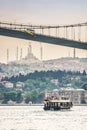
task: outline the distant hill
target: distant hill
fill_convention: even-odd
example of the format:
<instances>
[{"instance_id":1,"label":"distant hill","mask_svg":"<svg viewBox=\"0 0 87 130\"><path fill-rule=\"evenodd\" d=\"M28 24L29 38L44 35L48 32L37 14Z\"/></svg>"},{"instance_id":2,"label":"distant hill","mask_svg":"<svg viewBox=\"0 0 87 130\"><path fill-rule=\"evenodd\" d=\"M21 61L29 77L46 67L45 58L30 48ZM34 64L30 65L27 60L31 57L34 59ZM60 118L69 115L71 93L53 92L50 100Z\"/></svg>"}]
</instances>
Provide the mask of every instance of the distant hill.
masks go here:
<instances>
[{"instance_id":1,"label":"distant hill","mask_svg":"<svg viewBox=\"0 0 87 130\"><path fill-rule=\"evenodd\" d=\"M49 69L52 70L60 70L58 69L62 70L65 70L70 71L68 70L73 71L78 71L83 72L84 69L87 73L87 58L75 58L67 57L65 58L56 59L45 61L43 62L46 69L49 70Z\"/></svg>"},{"instance_id":2,"label":"distant hill","mask_svg":"<svg viewBox=\"0 0 87 130\"><path fill-rule=\"evenodd\" d=\"M10 62L6 65L7 64L0 64L0 66L1 74L6 76L6 75L10 76L14 75L18 75L20 73L25 74L33 72L37 70L38 71L42 71L55 70L59 70L74 71L76 72L77 71L83 72L85 70L87 73L87 58L74 58L70 57L55 59L43 61L41 61L38 59L32 54L31 53L28 57L28 55L24 58L18 61Z\"/></svg>"}]
</instances>

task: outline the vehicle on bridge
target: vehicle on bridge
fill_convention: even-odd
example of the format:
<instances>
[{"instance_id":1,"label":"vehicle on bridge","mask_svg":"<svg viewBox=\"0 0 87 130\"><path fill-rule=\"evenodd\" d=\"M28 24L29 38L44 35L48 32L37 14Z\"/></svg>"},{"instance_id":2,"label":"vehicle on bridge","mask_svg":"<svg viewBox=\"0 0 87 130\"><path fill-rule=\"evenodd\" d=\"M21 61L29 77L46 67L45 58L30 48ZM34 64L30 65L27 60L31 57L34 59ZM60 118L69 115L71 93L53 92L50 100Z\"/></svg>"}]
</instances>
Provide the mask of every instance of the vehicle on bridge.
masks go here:
<instances>
[{"instance_id":1,"label":"vehicle on bridge","mask_svg":"<svg viewBox=\"0 0 87 130\"><path fill-rule=\"evenodd\" d=\"M26 32L30 35L34 36L35 35L35 31L32 29L27 29L27 31Z\"/></svg>"}]
</instances>

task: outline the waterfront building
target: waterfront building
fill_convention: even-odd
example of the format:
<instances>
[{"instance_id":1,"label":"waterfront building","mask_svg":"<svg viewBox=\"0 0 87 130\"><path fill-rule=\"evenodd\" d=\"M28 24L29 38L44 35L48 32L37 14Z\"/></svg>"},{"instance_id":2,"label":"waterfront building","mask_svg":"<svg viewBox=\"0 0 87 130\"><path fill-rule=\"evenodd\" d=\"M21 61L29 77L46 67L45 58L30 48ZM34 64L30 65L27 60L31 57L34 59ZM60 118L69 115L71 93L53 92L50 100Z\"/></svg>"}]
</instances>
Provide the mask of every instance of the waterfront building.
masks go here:
<instances>
[{"instance_id":1,"label":"waterfront building","mask_svg":"<svg viewBox=\"0 0 87 130\"><path fill-rule=\"evenodd\" d=\"M73 103L75 105L86 104L87 102L87 91L83 89L75 89L71 87L66 87L68 88L62 88L58 90L59 89L55 89L52 91L46 91L46 97L57 96L55 97L64 96L70 98L70 99Z\"/></svg>"}]
</instances>

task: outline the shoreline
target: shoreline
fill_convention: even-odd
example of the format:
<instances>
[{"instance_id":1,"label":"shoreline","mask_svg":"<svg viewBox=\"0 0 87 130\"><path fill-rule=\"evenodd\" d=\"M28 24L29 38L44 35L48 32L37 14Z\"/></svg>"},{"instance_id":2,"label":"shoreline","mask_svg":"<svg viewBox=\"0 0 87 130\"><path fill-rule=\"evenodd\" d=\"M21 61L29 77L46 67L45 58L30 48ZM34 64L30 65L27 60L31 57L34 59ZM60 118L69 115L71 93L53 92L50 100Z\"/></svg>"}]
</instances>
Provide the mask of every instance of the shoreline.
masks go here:
<instances>
[{"instance_id":1,"label":"shoreline","mask_svg":"<svg viewBox=\"0 0 87 130\"><path fill-rule=\"evenodd\" d=\"M44 104L0 104L0 106L44 106ZM87 104L75 104L72 106L87 106Z\"/></svg>"},{"instance_id":2,"label":"shoreline","mask_svg":"<svg viewBox=\"0 0 87 130\"><path fill-rule=\"evenodd\" d=\"M44 106L44 104L0 104L0 106Z\"/></svg>"}]
</instances>

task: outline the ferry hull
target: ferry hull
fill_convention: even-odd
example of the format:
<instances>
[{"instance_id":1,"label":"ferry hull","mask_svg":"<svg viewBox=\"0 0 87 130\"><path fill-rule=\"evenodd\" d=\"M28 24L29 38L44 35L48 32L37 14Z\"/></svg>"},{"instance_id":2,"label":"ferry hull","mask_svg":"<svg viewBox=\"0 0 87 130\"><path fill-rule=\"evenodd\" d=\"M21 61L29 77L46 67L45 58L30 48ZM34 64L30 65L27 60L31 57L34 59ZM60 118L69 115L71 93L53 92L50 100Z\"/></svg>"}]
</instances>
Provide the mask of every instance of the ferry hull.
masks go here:
<instances>
[{"instance_id":1,"label":"ferry hull","mask_svg":"<svg viewBox=\"0 0 87 130\"><path fill-rule=\"evenodd\" d=\"M66 109L66 110L72 108L70 107L56 107L58 108L50 107L44 107L43 109L47 111L48 110L52 110L57 111L61 110Z\"/></svg>"}]
</instances>

